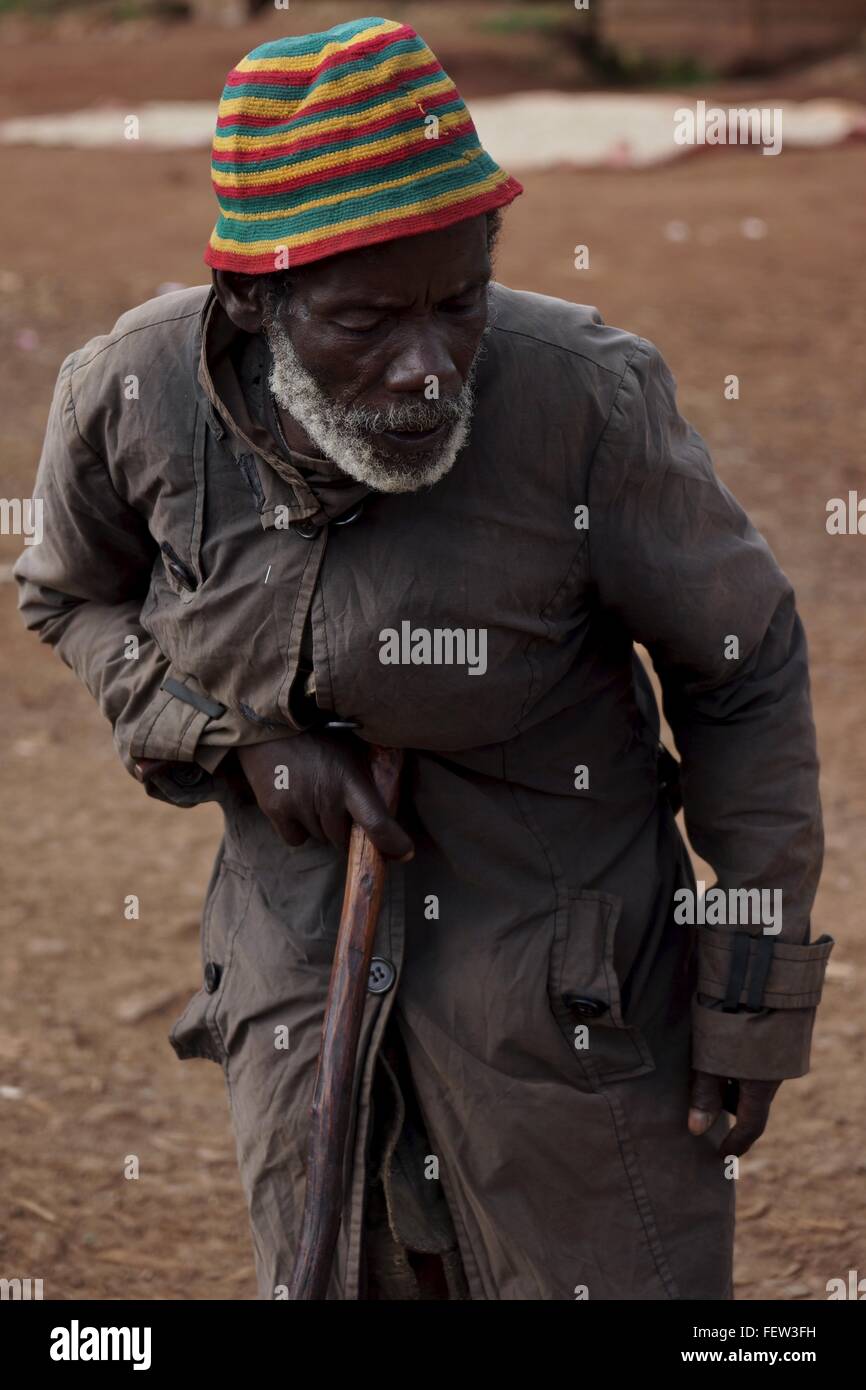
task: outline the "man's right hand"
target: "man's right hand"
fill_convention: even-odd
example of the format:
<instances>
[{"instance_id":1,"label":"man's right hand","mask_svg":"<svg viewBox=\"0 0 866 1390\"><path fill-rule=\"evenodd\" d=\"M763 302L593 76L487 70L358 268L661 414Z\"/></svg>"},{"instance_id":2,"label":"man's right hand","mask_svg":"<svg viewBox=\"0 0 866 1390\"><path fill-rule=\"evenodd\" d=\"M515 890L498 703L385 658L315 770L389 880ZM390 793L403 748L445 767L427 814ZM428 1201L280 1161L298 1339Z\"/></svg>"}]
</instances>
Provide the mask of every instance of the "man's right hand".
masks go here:
<instances>
[{"instance_id":1,"label":"man's right hand","mask_svg":"<svg viewBox=\"0 0 866 1390\"><path fill-rule=\"evenodd\" d=\"M389 814L373 782L361 744L344 737L305 732L297 736L236 748L237 757L259 806L283 839L294 847L310 838L344 848L348 845L352 822L361 826L384 857L404 861L412 858L415 849L410 838Z\"/></svg>"}]
</instances>

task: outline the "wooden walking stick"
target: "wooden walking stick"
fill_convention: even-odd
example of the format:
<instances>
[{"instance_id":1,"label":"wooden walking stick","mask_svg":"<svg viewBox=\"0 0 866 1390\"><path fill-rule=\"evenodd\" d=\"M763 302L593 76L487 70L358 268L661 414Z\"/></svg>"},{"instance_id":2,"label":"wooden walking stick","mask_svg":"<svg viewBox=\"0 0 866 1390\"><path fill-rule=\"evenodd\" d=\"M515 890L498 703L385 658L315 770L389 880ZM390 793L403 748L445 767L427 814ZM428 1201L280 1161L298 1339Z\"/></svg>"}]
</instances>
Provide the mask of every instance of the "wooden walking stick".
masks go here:
<instances>
[{"instance_id":1,"label":"wooden walking stick","mask_svg":"<svg viewBox=\"0 0 866 1390\"><path fill-rule=\"evenodd\" d=\"M385 861L358 824L352 826L345 891L328 994L312 1105L303 1218L295 1264L289 1289L290 1300L321 1300L325 1299L342 1214L344 1161L350 1116L357 1049L373 945L385 880ZM403 751L372 746L370 772L390 815L396 808Z\"/></svg>"}]
</instances>

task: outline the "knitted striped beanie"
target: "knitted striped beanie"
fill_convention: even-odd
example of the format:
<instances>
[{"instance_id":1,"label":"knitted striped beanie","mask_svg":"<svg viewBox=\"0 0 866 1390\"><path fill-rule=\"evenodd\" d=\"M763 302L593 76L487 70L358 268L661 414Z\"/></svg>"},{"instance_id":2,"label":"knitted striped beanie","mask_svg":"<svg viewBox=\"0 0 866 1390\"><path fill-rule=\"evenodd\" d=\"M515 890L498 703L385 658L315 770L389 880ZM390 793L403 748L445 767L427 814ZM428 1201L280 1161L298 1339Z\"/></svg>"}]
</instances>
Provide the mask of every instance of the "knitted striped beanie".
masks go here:
<instances>
[{"instance_id":1,"label":"knitted striped beanie","mask_svg":"<svg viewBox=\"0 0 866 1390\"><path fill-rule=\"evenodd\" d=\"M467 109L455 86L421 38L408 25L378 18L364 18L315 34L279 39L256 48L229 73L220 104L212 158L212 176L220 212L204 258L212 267L257 274L306 263L361 246L441 228L511 202L524 190L484 152Z\"/></svg>"}]
</instances>

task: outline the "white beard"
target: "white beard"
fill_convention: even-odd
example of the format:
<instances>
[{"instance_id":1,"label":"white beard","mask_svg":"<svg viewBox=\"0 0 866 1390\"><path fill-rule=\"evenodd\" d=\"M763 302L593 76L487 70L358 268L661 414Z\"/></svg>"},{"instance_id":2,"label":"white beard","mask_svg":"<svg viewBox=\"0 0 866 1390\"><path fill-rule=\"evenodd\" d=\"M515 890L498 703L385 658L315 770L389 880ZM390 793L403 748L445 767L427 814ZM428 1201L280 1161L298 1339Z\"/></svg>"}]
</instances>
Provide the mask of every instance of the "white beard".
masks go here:
<instances>
[{"instance_id":1,"label":"white beard","mask_svg":"<svg viewBox=\"0 0 866 1390\"><path fill-rule=\"evenodd\" d=\"M277 403L301 425L320 451L344 473L375 490L386 493L412 492L435 483L449 472L468 437L474 403L474 376L481 349L476 355L459 396L446 401L424 401L375 410L343 405L326 394L300 360L286 331L276 319L269 316L263 328L273 360L268 383ZM433 449L402 457L376 441L383 429L433 428L444 420L453 421L450 431Z\"/></svg>"}]
</instances>

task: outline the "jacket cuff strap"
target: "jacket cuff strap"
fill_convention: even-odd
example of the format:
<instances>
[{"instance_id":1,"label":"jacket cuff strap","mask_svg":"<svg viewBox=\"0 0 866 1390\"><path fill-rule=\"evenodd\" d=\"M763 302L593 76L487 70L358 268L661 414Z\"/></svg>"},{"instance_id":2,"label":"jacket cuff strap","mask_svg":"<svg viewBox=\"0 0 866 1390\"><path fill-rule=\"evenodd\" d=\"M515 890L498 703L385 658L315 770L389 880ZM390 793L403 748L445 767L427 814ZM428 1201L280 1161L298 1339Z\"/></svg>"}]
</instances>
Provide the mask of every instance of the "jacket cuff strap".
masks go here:
<instances>
[{"instance_id":1,"label":"jacket cuff strap","mask_svg":"<svg viewBox=\"0 0 866 1390\"><path fill-rule=\"evenodd\" d=\"M195 750L205 726L224 712L226 707L209 699L195 678L183 675L172 668L136 727L130 743L129 754L132 761L142 758L191 763L195 760Z\"/></svg>"},{"instance_id":2,"label":"jacket cuff strap","mask_svg":"<svg viewBox=\"0 0 866 1390\"><path fill-rule=\"evenodd\" d=\"M753 936L746 932L703 927L698 929L698 993L714 1000L721 1000L724 1013L756 1012L762 1009L795 1010L814 1008L820 1001L827 962L834 944L834 939L824 934L815 942L800 944L782 941L767 935Z\"/></svg>"}]
</instances>

